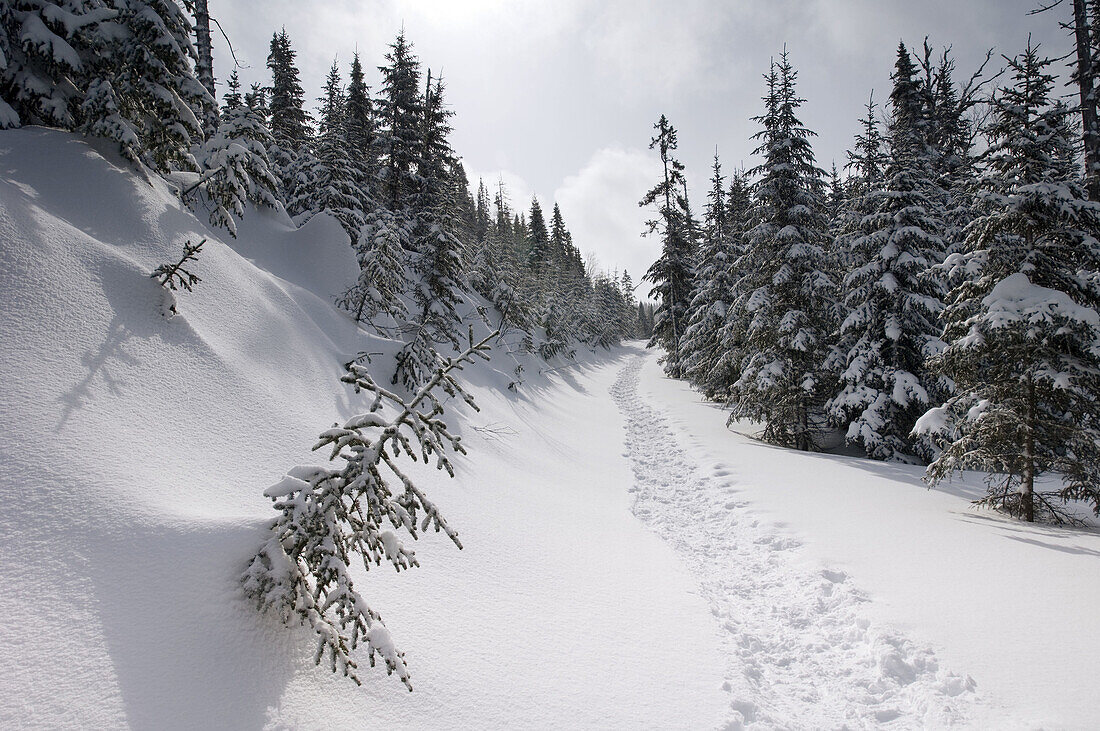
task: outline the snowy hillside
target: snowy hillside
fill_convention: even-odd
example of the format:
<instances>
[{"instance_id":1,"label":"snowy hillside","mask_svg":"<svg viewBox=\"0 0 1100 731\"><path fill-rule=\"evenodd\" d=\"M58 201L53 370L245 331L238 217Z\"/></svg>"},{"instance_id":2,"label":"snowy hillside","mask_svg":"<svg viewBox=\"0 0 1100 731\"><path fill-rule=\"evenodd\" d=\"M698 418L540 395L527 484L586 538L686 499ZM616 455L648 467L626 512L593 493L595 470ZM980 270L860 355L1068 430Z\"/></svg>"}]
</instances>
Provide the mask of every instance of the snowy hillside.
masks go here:
<instances>
[{"instance_id":1,"label":"snowy hillside","mask_svg":"<svg viewBox=\"0 0 1100 731\"><path fill-rule=\"evenodd\" d=\"M618 415L605 393L615 373L606 354L544 377L542 361L526 362L524 391L507 392L514 364L506 356L470 376L481 411L458 424L469 446L456 481L426 469L422 481L463 537L463 552L433 533L415 545L422 568L400 574L377 570L360 585L408 656L414 694L379 670L366 673L363 689L314 666L309 632L290 633L246 603L236 580L274 514L262 491L296 464L324 459L309 451L321 430L366 408L338 380L342 362L359 351L384 351L387 344L364 334L330 304L356 268L341 228L324 216L297 231L275 214L252 212L229 242L186 210L159 181L147 182L77 137L30 127L0 136L0 374L0 412L4 417L0 562L3 613L0 727L197 728L423 726L442 719L457 726L642 725L709 727L718 722L722 704L709 616L672 551L631 516ZM160 314L160 289L146 274L179 254L183 241L205 238L195 291L178 295L180 315L167 322Z\"/></svg>"},{"instance_id":2,"label":"snowy hillside","mask_svg":"<svg viewBox=\"0 0 1100 731\"><path fill-rule=\"evenodd\" d=\"M455 424L468 448L454 481L427 467L414 473L462 537L464 551L432 532L414 545L422 567L407 572L372 571L356 583L406 652L414 693L377 668L365 670L363 688L312 665L313 637L255 612L237 582L274 512L262 492L294 465L324 460L309 450L320 431L366 408L339 380L343 362L359 351L376 352L383 370L393 344L363 332L331 304L358 268L337 221L321 215L297 231L281 214L250 211L233 241L184 208L162 182L135 176L109 149L68 134L30 127L0 133L0 495L0 614L0 728L758 728L863 727L1088 728L1095 725L1097 659L1100 655L1100 532L1022 525L969 507L980 482L972 477L928 492L917 468L771 448L725 428L725 414L661 373L654 353L635 345L580 355L575 363L523 359L523 387L510 391L516 363L505 353L465 373L481 412L459 409ZM160 315L161 291L147 273L204 237L195 292L178 294L178 317Z\"/></svg>"}]
</instances>

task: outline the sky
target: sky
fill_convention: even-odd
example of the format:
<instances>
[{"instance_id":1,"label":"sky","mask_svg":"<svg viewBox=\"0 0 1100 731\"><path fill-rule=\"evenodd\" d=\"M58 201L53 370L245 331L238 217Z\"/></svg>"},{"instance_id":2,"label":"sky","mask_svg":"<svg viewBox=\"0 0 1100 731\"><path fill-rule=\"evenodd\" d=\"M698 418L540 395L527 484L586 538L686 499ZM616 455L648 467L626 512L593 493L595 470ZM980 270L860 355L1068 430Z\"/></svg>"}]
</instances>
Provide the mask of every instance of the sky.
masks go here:
<instances>
[{"instance_id":1,"label":"sky","mask_svg":"<svg viewBox=\"0 0 1100 731\"><path fill-rule=\"evenodd\" d=\"M814 147L820 167L843 164L869 95L886 100L898 41L916 48L927 38L936 50L950 45L958 66L957 80L964 83L992 47L996 51L986 76L1005 66L1000 54L1019 54L1031 36L1049 56L1062 56L1071 49L1070 37L1057 24L1068 17L1069 5L1029 17L1038 0L682 0L673 3L653 0L455 0L209 0L210 9L236 49L242 81L270 83L265 63L271 34L284 25L296 50L308 100L315 99L334 58L345 73L356 50L374 87L388 45L403 25L423 66L445 76L447 102L454 110L452 143L474 184L482 177L490 187L503 180L514 208L527 209L534 194L547 212L556 201L579 249L602 270L628 270L636 282L660 252L658 240L641 236L648 214L636 204L659 177L659 160L648 147L656 120L664 113L679 131L679 158L686 165L694 210L701 213L716 149L726 170L755 165L753 140L769 62L786 48L798 75L802 122L817 133ZM232 64L224 38L215 39L215 75L224 80Z\"/></svg>"}]
</instances>

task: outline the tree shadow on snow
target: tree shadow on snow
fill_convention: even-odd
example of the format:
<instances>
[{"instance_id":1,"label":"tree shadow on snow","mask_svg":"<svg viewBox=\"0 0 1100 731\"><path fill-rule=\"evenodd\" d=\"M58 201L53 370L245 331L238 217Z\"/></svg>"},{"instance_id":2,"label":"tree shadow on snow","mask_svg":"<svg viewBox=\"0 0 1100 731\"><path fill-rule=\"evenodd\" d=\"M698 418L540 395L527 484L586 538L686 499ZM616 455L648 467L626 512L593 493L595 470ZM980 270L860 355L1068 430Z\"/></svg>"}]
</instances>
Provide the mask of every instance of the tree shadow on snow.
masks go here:
<instances>
[{"instance_id":1,"label":"tree shadow on snow","mask_svg":"<svg viewBox=\"0 0 1100 731\"><path fill-rule=\"evenodd\" d=\"M105 337L99 345L85 351L79 360L79 366L86 370L84 375L57 399L62 406L55 430L60 432L76 412L92 405L102 385L111 395L120 396L128 383L125 373L141 367L142 361L128 349L128 344L137 339L159 338L167 343L179 343L196 336L182 315L178 315L168 320L161 314L164 292L156 282L120 261L103 261L98 275L113 316L106 329Z\"/></svg>"}]
</instances>

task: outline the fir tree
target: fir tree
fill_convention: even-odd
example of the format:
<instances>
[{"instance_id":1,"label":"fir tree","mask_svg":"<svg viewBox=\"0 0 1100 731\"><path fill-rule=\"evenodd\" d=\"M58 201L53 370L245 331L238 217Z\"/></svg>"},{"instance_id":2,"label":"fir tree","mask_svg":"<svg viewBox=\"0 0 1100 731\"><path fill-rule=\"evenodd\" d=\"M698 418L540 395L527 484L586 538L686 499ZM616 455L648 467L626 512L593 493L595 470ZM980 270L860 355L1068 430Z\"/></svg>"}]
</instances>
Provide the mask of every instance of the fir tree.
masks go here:
<instances>
[{"instance_id":1,"label":"fir tree","mask_svg":"<svg viewBox=\"0 0 1100 731\"><path fill-rule=\"evenodd\" d=\"M415 218L415 249L412 259L413 281L412 298L417 318L405 329L410 337L399 355L394 380L411 389L423 382L436 357L433 351L442 343L458 348L457 326L460 320L457 309L469 287L464 277L466 252L463 238L469 225L463 212L468 195L467 181L448 141L450 112L444 105L442 79L432 86L429 72L421 119L415 193L408 201L415 206L409 211Z\"/></svg>"},{"instance_id":2,"label":"fir tree","mask_svg":"<svg viewBox=\"0 0 1100 731\"><path fill-rule=\"evenodd\" d=\"M285 150L293 152L304 146L310 136L309 124L310 118L304 108L304 93L299 78L299 73L295 64L296 52L292 49L289 37L284 27L280 32L273 34L267 64L272 74L272 83L267 100L270 117L270 128L278 145Z\"/></svg>"},{"instance_id":3,"label":"fir tree","mask_svg":"<svg viewBox=\"0 0 1100 731\"><path fill-rule=\"evenodd\" d=\"M1077 170L1067 165L1073 143L1064 107L1050 103L1053 76L1046 70L1049 65L1030 44L1025 53L1009 62L1016 82L995 96L979 202L981 214L967 228L966 251L949 256L944 267L961 281L951 294L943 337L950 343L933 364L956 383L956 393L942 406L930 410L917 422L916 432L934 436L944 451L928 468L927 478L933 485L960 468L990 471L988 495L978 503L994 506L1030 521L1045 515L1059 521L1068 518L1063 501L1082 499L1100 514L1100 418L1097 396L1100 391L1100 246L1093 233L1100 229L1100 208L1089 202ZM1061 489L1044 490L1036 480L1050 471L1061 476Z\"/></svg>"},{"instance_id":4,"label":"fir tree","mask_svg":"<svg viewBox=\"0 0 1100 731\"><path fill-rule=\"evenodd\" d=\"M837 350L842 388L827 406L832 417L847 428L847 439L875 459L911 459L931 456L930 444L909 438L914 423L933 401L944 397L946 385L926 370L925 361L941 350L939 317L945 292L942 282L928 271L943 260L942 215L935 196L939 192L918 103L913 96L912 64L907 51L901 46L894 75L893 112L889 136L890 158L879 186L866 187L855 209L861 214L854 230L839 237L838 244L846 250L851 269L844 281L844 299L848 313L840 328L840 339ZM860 155L867 161L873 157L874 127L868 121Z\"/></svg>"},{"instance_id":5,"label":"fir tree","mask_svg":"<svg viewBox=\"0 0 1100 731\"><path fill-rule=\"evenodd\" d=\"M673 378L682 378L681 341L686 328L693 286L694 241L691 235L690 215L686 210L686 199L681 195L686 185L682 164L671 155L677 148L677 134L663 114L654 127L657 131L650 144L650 149L657 149L661 158L663 177L639 202L642 207L657 206L657 218L647 222L647 234L659 233L662 245L662 254L643 277L654 285L649 296L659 299L649 347L660 346L666 351L663 360L666 373Z\"/></svg>"},{"instance_id":6,"label":"fir tree","mask_svg":"<svg viewBox=\"0 0 1100 731\"><path fill-rule=\"evenodd\" d=\"M195 50L190 41L191 22L179 6L170 0L131 1L120 7L111 27L87 61L90 79L80 108L81 132L114 140L124 156L161 172L177 169L194 170L196 162L191 152L192 143L203 140L201 117L205 108L215 103L193 72Z\"/></svg>"},{"instance_id":7,"label":"fir tree","mask_svg":"<svg viewBox=\"0 0 1100 731\"><path fill-rule=\"evenodd\" d=\"M713 164L710 190L706 212L703 241L695 281L695 285L682 344L684 375L709 398L714 398L728 385L715 370L726 351L721 335L730 303L729 298L733 283L733 253L731 245L733 234L728 218L726 192L719 159L716 152Z\"/></svg>"},{"instance_id":8,"label":"fir tree","mask_svg":"<svg viewBox=\"0 0 1100 731\"><path fill-rule=\"evenodd\" d=\"M210 216L211 224L226 228L232 236L236 235L235 218L243 218L246 201L276 210L281 207L277 192L278 183L271 169L268 150L274 145L273 137L266 127L260 114L253 108L243 104L234 70L218 126L203 148L201 159L204 181L203 188L213 206Z\"/></svg>"},{"instance_id":9,"label":"fir tree","mask_svg":"<svg viewBox=\"0 0 1100 731\"><path fill-rule=\"evenodd\" d=\"M346 98L345 139L349 156L358 173L360 185L367 186L374 172L375 144L375 123L373 106L358 53L354 53L352 61Z\"/></svg>"},{"instance_id":10,"label":"fir tree","mask_svg":"<svg viewBox=\"0 0 1100 731\"><path fill-rule=\"evenodd\" d=\"M739 380L744 336L743 319L733 304L743 273L738 267L745 250L744 242L752 206L752 193L748 174L743 168L730 175L730 184L727 193L725 212L727 230L727 253L729 268L725 275L728 286L725 296L726 307L717 337L719 356L707 375L703 389L705 393L713 393L715 398L727 401L733 384Z\"/></svg>"},{"instance_id":11,"label":"fir tree","mask_svg":"<svg viewBox=\"0 0 1100 731\"><path fill-rule=\"evenodd\" d=\"M243 106L245 102L244 98L241 93L241 85L237 70L233 69L226 84L227 90L223 97L223 112Z\"/></svg>"},{"instance_id":12,"label":"fir tree","mask_svg":"<svg viewBox=\"0 0 1100 731\"><path fill-rule=\"evenodd\" d=\"M377 331L387 330L379 321L379 315L388 316L391 327L405 320L407 312L402 296L410 286L406 272L408 242L413 236L408 221L379 206L370 215L362 228L354 245L360 269L356 283L346 291L338 301L338 305L352 314L356 322L370 322Z\"/></svg>"},{"instance_id":13,"label":"fir tree","mask_svg":"<svg viewBox=\"0 0 1100 731\"><path fill-rule=\"evenodd\" d=\"M288 195L287 208L300 224L322 211L327 211L337 218L353 243L357 240L364 221L363 211L367 208L368 194L358 183L361 178L349 154L345 132L346 99L335 60L326 79L322 96L315 153L302 152L296 164L295 186Z\"/></svg>"},{"instance_id":14,"label":"fir tree","mask_svg":"<svg viewBox=\"0 0 1100 731\"><path fill-rule=\"evenodd\" d=\"M528 265L537 281L552 266L551 257L550 236L542 209L537 198L533 196L529 210L527 231L528 239Z\"/></svg>"},{"instance_id":15,"label":"fir tree","mask_svg":"<svg viewBox=\"0 0 1100 731\"><path fill-rule=\"evenodd\" d=\"M824 389L824 357L831 331L834 284L826 271L826 232L822 172L815 164L809 138L813 133L804 127L795 114L803 100L797 97L794 86L796 76L785 51L769 72L765 114L755 119L765 128L756 135L764 162L752 172L761 176L755 187L755 203L745 241L746 249L736 264L742 275L737 284L733 306L742 336L740 377L731 390L732 417L766 421L764 438L771 442L804 450L816 448L814 433L819 423Z\"/></svg>"},{"instance_id":16,"label":"fir tree","mask_svg":"<svg viewBox=\"0 0 1100 731\"><path fill-rule=\"evenodd\" d=\"M422 150L423 100L420 93L420 65L402 30L392 44L386 58L388 65L379 67L382 77L382 88L378 101L380 126L378 130L378 143L382 160L379 175L385 190L385 202L392 211L398 213L411 204L409 197L420 189L415 167Z\"/></svg>"}]
</instances>

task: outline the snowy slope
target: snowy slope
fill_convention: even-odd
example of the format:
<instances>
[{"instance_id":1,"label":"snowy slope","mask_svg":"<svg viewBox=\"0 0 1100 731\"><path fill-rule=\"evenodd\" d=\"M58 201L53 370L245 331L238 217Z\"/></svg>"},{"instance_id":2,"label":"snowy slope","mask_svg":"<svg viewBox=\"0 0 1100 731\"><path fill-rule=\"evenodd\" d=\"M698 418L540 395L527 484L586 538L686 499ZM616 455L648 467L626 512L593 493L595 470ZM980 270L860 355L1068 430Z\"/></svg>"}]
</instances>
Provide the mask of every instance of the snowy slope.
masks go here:
<instances>
[{"instance_id":1,"label":"snowy slope","mask_svg":"<svg viewBox=\"0 0 1100 731\"><path fill-rule=\"evenodd\" d=\"M771 621L747 622L741 610L761 604L738 598L746 586L725 586L709 599L719 613L732 612L725 644L760 635L751 660L737 664L732 673L749 697L782 683L805 683L807 679L782 667L782 653L796 655L796 665L827 670L808 686L821 702L821 716L867 718L893 707L907 712L898 719L934 727L956 723L979 728L1096 728L1100 711L1100 531L1025 524L972 508L970 501L985 491L976 473L930 492L921 481L922 468L833 455L798 453L765 445L726 428L726 413L680 383L665 378L651 355L640 370L639 407L657 411L695 471L697 513L716 512L724 538L714 549L720 561L757 561L761 568L747 580L761 589L775 610ZM828 705L849 690L832 683L840 673L856 684L870 680L875 692L851 702ZM785 699L765 696L761 713L788 720L806 711ZM649 521L675 521L678 512L657 496L645 503ZM852 653L833 658L828 646L813 647L814 638L849 643L872 664L861 665ZM697 570L702 583L727 581L730 571L707 571ZM869 624L848 637L838 631L837 624L856 619ZM974 680L975 688L956 695L959 687L952 675ZM705 529L699 537L686 530L681 544L706 543ZM754 667L762 667L761 678L746 677ZM769 576L788 591L767 586ZM790 595L801 579L801 595ZM844 594L867 600L853 604Z\"/></svg>"},{"instance_id":2,"label":"snowy slope","mask_svg":"<svg viewBox=\"0 0 1100 731\"><path fill-rule=\"evenodd\" d=\"M621 727L706 728L725 717L715 626L683 561L631 515L620 417L607 394L623 352L583 356L581 364L543 375L539 361L525 361L525 387L517 394L506 390L514 363L505 356L469 375L482 411L458 420L470 450L453 482L425 469L416 473L464 539L464 552L431 534L416 546L422 567L399 575L373 570L359 585L407 654L415 693L375 669L360 688L311 665L311 637L258 615L239 593L237 578L273 512L261 491L297 463L319 461L309 450L321 430L364 407L337 381L342 361L358 351L387 352L393 347L361 332L330 304L354 273L355 263L337 223L321 216L299 231L275 213L251 212L232 241L183 208L159 181L145 181L121 165L112 153L57 131L30 128L0 132L0 496L0 585L0 728L226 728ZM194 269L203 281L178 297L180 315L168 322L159 315L160 291L146 273L179 255L184 241L209 238Z\"/></svg>"},{"instance_id":3,"label":"snowy slope","mask_svg":"<svg viewBox=\"0 0 1100 731\"><path fill-rule=\"evenodd\" d=\"M455 423L469 450L452 481L425 467L414 472L462 536L463 552L433 533L415 545L422 567L408 572L372 571L357 583L407 654L415 693L374 669L360 688L311 665L312 638L258 615L242 597L236 580L273 512L261 492L293 465L324 459L308 450L321 430L364 408L338 380L343 360L358 352L392 353L393 343L364 334L330 304L356 269L340 226L323 216L297 231L280 215L252 211L232 241L183 208L159 181L143 181L108 152L60 132L29 128L0 133L0 586L0 728L833 728L1093 728L1100 705L1094 689L1100 651L1100 533L1020 524L969 508L975 480L928 492L915 468L775 449L725 429L725 413L659 373L655 355L636 344L553 366L521 357L524 385L511 392L516 361L505 353L465 374L482 411L457 410ZM178 295L179 317L160 316L161 294L146 272L178 256L184 240L205 238L195 292Z\"/></svg>"}]
</instances>

